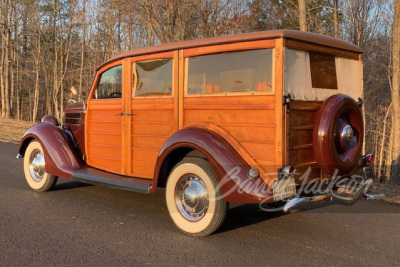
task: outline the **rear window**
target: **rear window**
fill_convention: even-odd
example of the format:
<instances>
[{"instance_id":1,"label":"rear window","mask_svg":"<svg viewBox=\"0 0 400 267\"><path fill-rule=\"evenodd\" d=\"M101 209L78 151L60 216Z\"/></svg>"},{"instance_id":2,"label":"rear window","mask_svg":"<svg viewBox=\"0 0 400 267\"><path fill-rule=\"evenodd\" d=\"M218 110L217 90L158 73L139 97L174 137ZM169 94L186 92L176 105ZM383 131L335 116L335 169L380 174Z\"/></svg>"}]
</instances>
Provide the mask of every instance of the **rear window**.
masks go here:
<instances>
[{"instance_id":1,"label":"rear window","mask_svg":"<svg viewBox=\"0 0 400 267\"><path fill-rule=\"evenodd\" d=\"M311 52L309 53L312 84L312 88L331 89L338 89L337 81L336 70L335 56Z\"/></svg>"},{"instance_id":2,"label":"rear window","mask_svg":"<svg viewBox=\"0 0 400 267\"><path fill-rule=\"evenodd\" d=\"M187 68L186 71L186 91L188 95L207 95L223 93L246 92L272 92L272 49L258 49L260 50L237 51L191 57L186 59Z\"/></svg>"}]
</instances>

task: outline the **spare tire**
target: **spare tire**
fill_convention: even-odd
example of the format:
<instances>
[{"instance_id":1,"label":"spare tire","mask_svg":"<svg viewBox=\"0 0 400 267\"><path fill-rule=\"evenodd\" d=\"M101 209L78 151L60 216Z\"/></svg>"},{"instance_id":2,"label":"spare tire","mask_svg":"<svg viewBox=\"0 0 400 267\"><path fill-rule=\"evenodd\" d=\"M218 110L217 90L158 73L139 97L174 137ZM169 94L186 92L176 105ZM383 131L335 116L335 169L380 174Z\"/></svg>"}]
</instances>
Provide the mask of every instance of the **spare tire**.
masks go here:
<instances>
[{"instance_id":1,"label":"spare tire","mask_svg":"<svg viewBox=\"0 0 400 267\"><path fill-rule=\"evenodd\" d=\"M316 114L313 130L313 148L315 157L317 162L329 176L335 174L341 176L351 174L359 163L362 151L364 130L363 118L359 107L355 100L348 96L343 94L337 94L328 98L320 107Z\"/></svg>"}]
</instances>

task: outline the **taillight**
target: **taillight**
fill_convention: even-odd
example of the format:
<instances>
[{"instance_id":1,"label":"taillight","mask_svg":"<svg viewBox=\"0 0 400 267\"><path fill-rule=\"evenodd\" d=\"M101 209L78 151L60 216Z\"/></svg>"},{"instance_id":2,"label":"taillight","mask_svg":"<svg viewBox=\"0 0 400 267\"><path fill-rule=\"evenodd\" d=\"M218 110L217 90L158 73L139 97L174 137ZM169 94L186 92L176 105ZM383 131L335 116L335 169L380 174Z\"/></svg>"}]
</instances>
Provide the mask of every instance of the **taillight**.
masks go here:
<instances>
[{"instance_id":1,"label":"taillight","mask_svg":"<svg viewBox=\"0 0 400 267\"><path fill-rule=\"evenodd\" d=\"M362 160L361 167L366 167L371 166L374 162L375 158L374 154L367 154L363 156L362 155Z\"/></svg>"},{"instance_id":2,"label":"taillight","mask_svg":"<svg viewBox=\"0 0 400 267\"><path fill-rule=\"evenodd\" d=\"M281 169L281 173L280 177L282 178L289 177L293 176L293 175L295 171L295 167L293 166L286 166Z\"/></svg>"}]
</instances>

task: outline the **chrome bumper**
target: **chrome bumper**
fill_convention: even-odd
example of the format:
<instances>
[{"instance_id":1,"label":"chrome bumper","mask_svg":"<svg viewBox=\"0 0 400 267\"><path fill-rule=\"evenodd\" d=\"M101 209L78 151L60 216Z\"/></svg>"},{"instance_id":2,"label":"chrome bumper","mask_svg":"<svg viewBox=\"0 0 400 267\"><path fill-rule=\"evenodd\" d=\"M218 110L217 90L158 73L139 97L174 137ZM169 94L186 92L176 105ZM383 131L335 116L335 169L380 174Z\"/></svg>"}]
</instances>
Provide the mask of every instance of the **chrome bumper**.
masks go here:
<instances>
[{"instance_id":1,"label":"chrome bumper","mask_svg":"<svg viewBox=\"0 0 400 267\"><path fill-rule=\"evenodd\" d=\"M368 198L367 192L371 187L373 183L373 179L368 179L364 184L357 189L358 190L351 194L345 194L337 192L333 192L330 194L313 196L311 197L301 197L292 199L287 201L284 207L284 212L289 212L289 211L303 203L319 201L324 200L328 200L333 201L334 199L336 203L345 205L349 205L354 203L363 196L367 196Z\"/></svg>"}]
</instances>

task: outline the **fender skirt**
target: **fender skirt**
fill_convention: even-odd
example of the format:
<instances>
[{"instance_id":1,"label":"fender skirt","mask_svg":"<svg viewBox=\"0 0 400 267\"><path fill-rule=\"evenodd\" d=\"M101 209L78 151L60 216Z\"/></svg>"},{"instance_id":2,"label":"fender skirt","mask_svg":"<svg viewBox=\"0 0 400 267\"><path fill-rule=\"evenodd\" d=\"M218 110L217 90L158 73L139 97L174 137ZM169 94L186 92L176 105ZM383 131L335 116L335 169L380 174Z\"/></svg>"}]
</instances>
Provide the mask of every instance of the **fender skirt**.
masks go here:
<instances>
[{"instance_id":1,"label":"fender skirt","mask_svg":"<svg viewBox=\"0 0 400 267\"><path fill-rule=\"evenodd\" d=\"M66 133L59 128L52 124L44 122L36 125L28 129L21 140L19 150L20 157L23 157L27 147L32 140L38 141L41 145L43 149L46 164L45 167L46 172L52 175L59 176L70 179L72 179L72 173L80 169L84 168L86 164L82 161L79 153Z\"/></svg>"},{"instance_id":2,"label":"fender skirt","mask_svg":"<svg viewBox=\"0 0 400 267\"><path fill-rule=\"evenodd\" d=\"M274 202L272 189L260 178L253 179L248 177L248 172L251 168L245 161L225 139L211 130L196 128L187 128L173 134L164 144L159 154L156 165L152 189L150 190L154 192L156 187L158 178L164 162L168 155L181 148L188 148L196 150L203 154L212 166L219 182L218 186L225 200L230 202L243 203L269 203Z\"/></svg>"}]
</instances>

